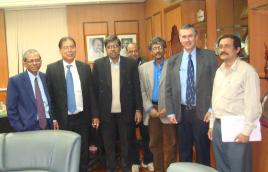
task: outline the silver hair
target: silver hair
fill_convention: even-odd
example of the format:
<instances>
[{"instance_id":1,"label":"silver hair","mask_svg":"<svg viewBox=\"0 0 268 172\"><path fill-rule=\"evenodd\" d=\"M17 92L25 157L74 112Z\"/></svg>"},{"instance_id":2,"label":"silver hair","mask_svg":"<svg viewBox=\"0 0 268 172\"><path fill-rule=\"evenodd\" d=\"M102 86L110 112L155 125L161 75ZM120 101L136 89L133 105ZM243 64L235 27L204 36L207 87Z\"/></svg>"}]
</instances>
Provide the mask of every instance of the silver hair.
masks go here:
<instances>
[{"instance_id":1,"label":"silver hair","mask_svg":"<svg viewBox=\"0 0 268 172\"><path fill-rule=\"evenodd\" d=\"M23 61L25 62L30 54L32 54L37 53L41 59L41 57L39 53L36 49L28 49L28 50L24 52L23 57Z\"/></svg>"}]
</instances>

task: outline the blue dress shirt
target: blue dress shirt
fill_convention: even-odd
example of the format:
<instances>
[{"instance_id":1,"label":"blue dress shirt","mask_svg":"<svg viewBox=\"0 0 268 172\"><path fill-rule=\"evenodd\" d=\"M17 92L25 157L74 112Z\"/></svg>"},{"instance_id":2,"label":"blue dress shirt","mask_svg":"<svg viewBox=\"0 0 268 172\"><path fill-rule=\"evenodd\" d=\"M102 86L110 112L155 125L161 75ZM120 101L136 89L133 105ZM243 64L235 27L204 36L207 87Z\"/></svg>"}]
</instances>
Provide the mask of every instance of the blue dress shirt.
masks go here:
<instances>
[{"instance_id":1,"label":"blue dress shirt","mask_svg":"<svg viewBox=\"0 0 268 172\"><path fill-rule=\"evenodd\" d=\"M154 102L158 102L159 96L160 81L163 67L164 63L164 60L162 60L160 64L157 64L155 60L154 63L154 82L152 94L152 101Z\"/></svg>"}]
</instances>

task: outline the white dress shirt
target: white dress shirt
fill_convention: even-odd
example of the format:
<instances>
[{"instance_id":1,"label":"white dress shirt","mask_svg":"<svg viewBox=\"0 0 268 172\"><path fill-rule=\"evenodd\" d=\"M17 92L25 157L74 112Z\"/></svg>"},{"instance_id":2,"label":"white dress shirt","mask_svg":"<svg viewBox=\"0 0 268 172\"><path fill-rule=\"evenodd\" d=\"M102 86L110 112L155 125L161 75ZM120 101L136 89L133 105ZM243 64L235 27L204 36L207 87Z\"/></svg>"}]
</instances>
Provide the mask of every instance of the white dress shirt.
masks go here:
<instances>
[{"instance_id":1,"label":"white dress shirt","mask_svg":"<svg viewBox=\"0 0 268 172\"><path fill-rule=\"evenodd\" d=\"M75 60L71 63L70 64L66 62L63 59L63 63L65 74L65 79L66 77L67 72L68 68L67 70L67 65L71 65L70 71L71 71L73 79L74 87L75 98L76 106L76 111L72 113L71 114L68 110L68 115L71 115L76 114L82 111L83 111L83 98L81 86L81 82L80 79L76 65Z\"/></svg>"}]
</instances>

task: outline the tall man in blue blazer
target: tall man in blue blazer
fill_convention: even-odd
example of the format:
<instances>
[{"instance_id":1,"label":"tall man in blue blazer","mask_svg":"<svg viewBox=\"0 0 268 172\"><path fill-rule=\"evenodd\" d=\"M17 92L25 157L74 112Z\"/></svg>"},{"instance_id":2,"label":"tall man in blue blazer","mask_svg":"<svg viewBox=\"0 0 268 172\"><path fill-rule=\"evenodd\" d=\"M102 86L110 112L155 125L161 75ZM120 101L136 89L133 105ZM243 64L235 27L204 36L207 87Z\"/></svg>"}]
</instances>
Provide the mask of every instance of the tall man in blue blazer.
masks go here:
<instances>
[{"instance_id":1,"label":"tall man in blue blazer","mask_svg":"<svg viewBox=\"0 0 268 172\"><path fill-rule=\"evenodd\" d=\"M180 41L183 47L183 51L171 57L168 62L166 80L166 108L168 116L171 122L177 124L177 128L179 149L179 157L180 161L192 161L193 147L195 145L196 156L197 162L202 164L209 165L210 163L210 143L207 135L209 118L211 114L211 100L213 83L215 72L217 68L217 59L214 52L208 50L197 48L196 47L198 37L197 34L197 30L192 25L186 24L179 31Z\"/></svg>"},{"instance_id":2,"label":"tall man in blue blazer","mask_svg":"<svg viewBox=\"0 0 268 172\"><path fill-rule=\"evenodd\" d=\"M127 172L131 171L130 156L130 141L134 126L134 122L139 123L141 120L142 102L139 78L138 67L136 61L126 57L120 56L120 51L121 43L117 36L112 35L105 38L105 45L107 56L96 60L93 69L93 75L98 104L101 123L100 127L102 134L104 144L107 168L107 172L116 172L116 154L115 147L117 130L118 128L121 147L121 152L123 172Z\"/></svg>"},{"instance_id":3,"label":"tall man in blue blazer","mask_svg":"<svg viewBox=\"0 0 268 172\"><path fill-rule=\"evenodd\" d=\"M48 89L51 97L52 111L55 116L54 120L58 122L58 128L63 130L67 130L75 132L81 135L81 144L80 167L80 172L88 172L88 129L88 125L92 124L94 128L98 128L99 122L98 117L98 113L95 104L95 98L93 90L93 85L90 67L86 64L82 62L75 60L76 56L76 45L75 40L71 37L62 37L59 42L59 49L62 59L48 65L46 73L47 79Z\"/></svg>"},{"instance_id":4,"label":"tall man in blue blazer","mask_svg":"<svg viewBox=\"0 0 268 172\"><path fill-rule=\"evenodd\" d=\"M7 91L7 113L9 121L14 130L19 131L25 131L47 129L53 129L52 120L50 105L50 99L47 88L45 74L39 71L42 62L41 57L37 50L29 49L23 55L23 63L27 70L9 79Z\"/></svg>"}]
</instances>

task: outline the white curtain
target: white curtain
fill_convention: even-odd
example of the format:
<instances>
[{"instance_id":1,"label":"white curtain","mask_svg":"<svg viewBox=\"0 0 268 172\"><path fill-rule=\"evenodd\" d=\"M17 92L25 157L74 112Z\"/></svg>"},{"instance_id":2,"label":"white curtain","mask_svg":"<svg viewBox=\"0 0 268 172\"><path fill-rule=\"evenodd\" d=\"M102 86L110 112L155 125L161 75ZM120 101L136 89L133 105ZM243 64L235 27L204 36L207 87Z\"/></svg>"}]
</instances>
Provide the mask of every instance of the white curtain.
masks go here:
<instances>
[{"instance_id":1,"label":"white curtain","mask_svg":"<svg viewBox=\"0 0 268 172\"><path fill-rule=\"evenodd\" d=\"M66 7L58 7L56 8L30 9L5 11L6 27L6 31L7 45L8 55L9 75L10 77L19 73L24 70L22 60L22 56L24 52L28 49L37 49L42 57L42 64L41 71L45 72L47 64L54 62L61 58L58 48L58 42L60 38L67 35Z\"/></svg>"}]
</instances>

